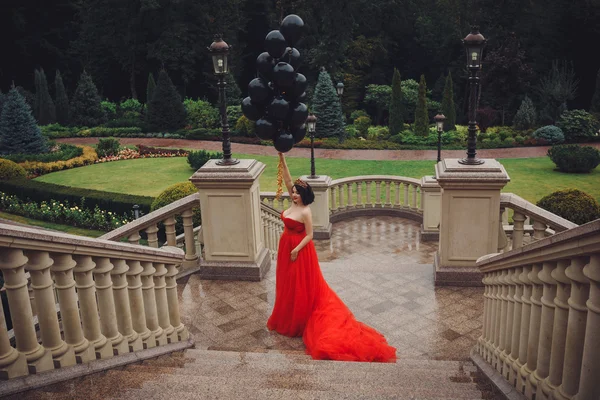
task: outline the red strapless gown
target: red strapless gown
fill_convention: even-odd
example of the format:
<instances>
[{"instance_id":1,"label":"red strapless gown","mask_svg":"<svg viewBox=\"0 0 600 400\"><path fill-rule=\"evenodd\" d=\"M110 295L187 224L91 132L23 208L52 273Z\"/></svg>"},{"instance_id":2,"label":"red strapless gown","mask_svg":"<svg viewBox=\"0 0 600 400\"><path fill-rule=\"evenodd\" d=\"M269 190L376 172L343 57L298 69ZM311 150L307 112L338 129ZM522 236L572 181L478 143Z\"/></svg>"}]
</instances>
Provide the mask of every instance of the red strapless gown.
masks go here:
<instances>
[{"instance_id":1,"label":"red strapless gown","mask_svg":"<svg viewBox=\"0 0 600 400\"><path fill-rule=\"evenodd\" d=\"M274 309L267 323L268 328L284 335L294 337L301 335L306 346L306 353L311 355L314 359L347 361L396 362L396 349L388 345L384 336L374 329L356 320L352 313L325 281L321 272L314 243L310 242L300 251L296 260L292 263L290 256L292 249L296 247L306 235L303 223L285 217L281 214L285 227L279 243L276 277L276 293Z\"/></svg>"}]
</instances>

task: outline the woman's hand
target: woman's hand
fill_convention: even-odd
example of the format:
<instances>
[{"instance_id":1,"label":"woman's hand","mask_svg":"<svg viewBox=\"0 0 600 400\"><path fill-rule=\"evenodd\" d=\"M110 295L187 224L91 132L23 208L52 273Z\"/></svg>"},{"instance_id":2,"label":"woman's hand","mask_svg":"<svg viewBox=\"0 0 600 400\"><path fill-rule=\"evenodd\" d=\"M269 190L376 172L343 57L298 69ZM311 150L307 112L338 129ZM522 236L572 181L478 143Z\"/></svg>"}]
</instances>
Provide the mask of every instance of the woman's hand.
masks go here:
<instances>
[{"instance_id":1,"label":"woman's hand","mask_svg":"<svg viewBox=\"0 0 600 400\"><path fill-rule=\"evenodd\" d=\"M291 255L291 261L295 261L297 258L298 254L298 250L297 249L293 249L295 250L292 250Z\"/></svg>"}]
</instances>

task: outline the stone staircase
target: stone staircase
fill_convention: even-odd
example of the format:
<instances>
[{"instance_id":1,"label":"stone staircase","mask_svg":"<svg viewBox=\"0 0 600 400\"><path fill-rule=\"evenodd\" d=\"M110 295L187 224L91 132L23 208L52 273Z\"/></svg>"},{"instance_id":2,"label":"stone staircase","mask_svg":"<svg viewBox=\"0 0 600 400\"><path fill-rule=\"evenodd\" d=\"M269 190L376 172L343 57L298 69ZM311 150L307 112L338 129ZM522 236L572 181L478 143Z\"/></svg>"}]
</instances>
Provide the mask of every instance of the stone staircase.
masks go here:
<instances>
[{"instance_id":1,"label":"stone staircase","mask_svg":"<svg viewBox=\"0 0 600 400\"><path fill-rule=\"evenodd\" d=\"M308 399L492 399L497 397L483 385L477 383L480 379L475 366L470 361L447 361L416 359L401 359L395 364L316 361L300 352L246 352L191 349L101 373L9 397L10 400L117 399L127 400L144 399Z\"/></svg>"}]
</instances>

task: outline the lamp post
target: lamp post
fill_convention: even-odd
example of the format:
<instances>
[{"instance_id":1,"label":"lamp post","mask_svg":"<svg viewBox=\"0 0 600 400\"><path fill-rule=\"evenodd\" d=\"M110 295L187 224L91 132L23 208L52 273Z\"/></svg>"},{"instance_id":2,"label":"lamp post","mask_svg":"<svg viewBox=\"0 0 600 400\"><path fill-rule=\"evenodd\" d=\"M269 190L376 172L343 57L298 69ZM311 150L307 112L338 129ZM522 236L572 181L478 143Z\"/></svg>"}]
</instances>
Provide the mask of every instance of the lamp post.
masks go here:
<instances>
[{"instance_id":1,"label":"lamp post","mask_svg":"<svg viewBox=\"0 0 600 400\"><path fill-rule=\"evenodd\" d=\"M463 39L463 44L466 50L467 58L467 67L469 71L469 85L470 87L468 113L469 113L468 134L468 142L467 157L458 161L465 165L479 165L484 163L484 160L476 158L476 144L477 140L476 111L477 98L479 83L479 78L478 74L481 68L481 61L483 49L487 41L480 33L478 26L473 26L470 34Z\"/></svg>"},{"instance_id":2,"label":"lamp post","mask_svg":"<svg viewBox=\"0 0 600 400\"><path fill-rule=\"evenodd\" d=\"M340 99L343 94L344 88L344 84L341 82L339 82L336 86L336 90L339 97L340 97Z\"/></svg>"},{"instance_id":3,"label":"lamp post","mask_svg":"<svg viewBox=\"0 0 600 400\"><path fill-rule=\"evenodd\" d=\"M438 136L438 145L437 162L439 163L441 160L441 135L443 131L444 127L444 122L446 118L443 114L438 113L434 118L434 120L436 123L437 130Z\"/></svg>"},{"instance_id":4,"label":"lamp post","mask_svg":"<svg viewBox=\"0 0 600 400\"><path fill-rule=\"evenodd\" d=\"M208 49L212 57L214 72L218 79L219 98L223 141L223 158L215 163L222 166L231 166L239 163L239 160L231 158L231 149L230 134L226 111L226 96L225 89L226 85L225 78L228 71L228 61L227 57L230 47L222 38L221 34L215 34L213 42Z\"/></svg>"},{"instance_id":5,"label":"lamp post","mask_svg":"<svg viewBox=\"0 0 600 400\"><path fill-rule=\"evenodd\" d=\"M319 177L315 173L314 147L314 136L316 131L316 127L317 117L311 113L306 120L307 127L310 135L311 145L311 175L308 177L311 179L316 179Z\"/></svg>"}]
</instances>

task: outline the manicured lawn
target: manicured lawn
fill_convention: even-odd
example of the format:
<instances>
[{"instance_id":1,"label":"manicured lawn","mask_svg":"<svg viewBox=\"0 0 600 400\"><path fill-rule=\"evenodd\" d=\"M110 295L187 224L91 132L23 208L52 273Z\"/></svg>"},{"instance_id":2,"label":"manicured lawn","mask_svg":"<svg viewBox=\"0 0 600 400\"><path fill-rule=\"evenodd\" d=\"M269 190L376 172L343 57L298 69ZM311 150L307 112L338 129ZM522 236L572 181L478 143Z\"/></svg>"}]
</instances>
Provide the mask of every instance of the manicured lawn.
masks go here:
<instances>
[{"instance_id":1,"label":"manicured lawn","mask_svg":"<svg viewBox=\"0 0 600 400\"><path fill-rule=\"evenodd\" d=\"M87 229L43 221L32 219L17 215L7 213L0 211L0 218L17 222L24 224L50 229L71 234L92 237L98 237L106 233L105 232L94 230Z\"/></svg>"},{"instance_id":2,"label":"manicured lawn","mask_svg":"<svg viewBox=\"0 0 600 400\"><path fill-rule=\"evenodd\" d=\"M171 184L187 180L194 172L189 166L185 158L160 158L156 159L141 159L112 162L57 172L39 177L38 180L64 185L131 194L155 196ZM515 193L531 202L535 202L544 196L556 190L567 188L576 188L588 193L600 201L600 168L595 169L591 174L567 174L554 171L554 165L547 157L526 159L500 159L512 180L503 191ZM362 175L395 175L416 178L434 174L434 163L430 161L380 161L316 159L316 174L327 174L334 179ZM261 156L234 154L238 158L255 158L268 166L260 179L261 191L276 191L277 158L272 156ZM310 160L305 158L288 158L288 164L294 177L310 173Z\"/></svg>"}]
</instances>

